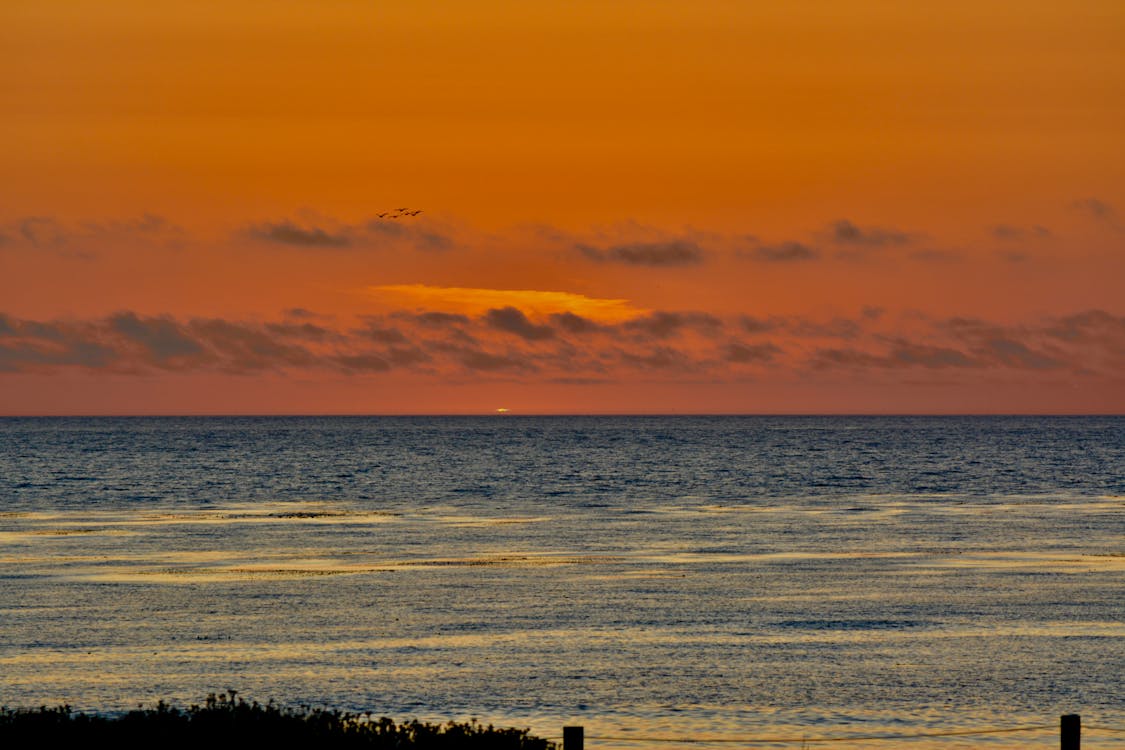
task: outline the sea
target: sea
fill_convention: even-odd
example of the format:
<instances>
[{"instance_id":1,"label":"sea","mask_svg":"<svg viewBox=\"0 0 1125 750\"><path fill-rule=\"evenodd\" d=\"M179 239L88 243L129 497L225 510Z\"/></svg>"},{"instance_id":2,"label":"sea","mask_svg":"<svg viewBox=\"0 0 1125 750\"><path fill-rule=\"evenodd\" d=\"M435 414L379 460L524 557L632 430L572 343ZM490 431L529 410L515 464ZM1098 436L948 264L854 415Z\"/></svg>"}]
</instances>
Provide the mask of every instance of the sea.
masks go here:
<instances>
[{"instance_id":1,"label":"sea","mask_svg":"<svg viewBox=\"0 0 1125 750\"><path fill-rule=\"evenodd\" d=\"M1125 746L1125 417L499 416L478 417L0 418L0 703L9 707L69 705L76 710L118 712L162 699L184 707L229 690L251 700L434 721L469 719L560 738L563 726L583 726L588 749L685 746L808 747L1002 748L1057 747L1060 715L1081 714L1085 748Z\"/></svg>"}]
</instances>

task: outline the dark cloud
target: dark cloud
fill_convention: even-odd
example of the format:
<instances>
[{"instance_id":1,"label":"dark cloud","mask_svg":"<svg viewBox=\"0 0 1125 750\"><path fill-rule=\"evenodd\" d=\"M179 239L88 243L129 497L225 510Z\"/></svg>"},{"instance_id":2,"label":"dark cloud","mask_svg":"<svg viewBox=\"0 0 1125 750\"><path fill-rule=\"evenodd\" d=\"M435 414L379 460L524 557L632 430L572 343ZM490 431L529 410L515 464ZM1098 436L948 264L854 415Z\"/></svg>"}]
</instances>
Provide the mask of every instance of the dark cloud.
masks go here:
<instances>
[{"instance_id":1,"label":"dark cloud","mask_svg":"<svg viewBox=\"0 0 1125 750\"><path fill-rule=\"evenodd\" d=\"M314 341L322 341L332 338L336 334L325 327L307 323L267 323L264 328L271 333L284 337Z\"/></svg>"},{"instance_id":2,"label":"dark cloud","mask_svg":"<svg viewBox=\"0 0 1125 750\"><path fill-rule=\"evenodd\" d=\"M660 242L640 242L615 245L602 249L587 245L579 245L578 249L588 258L601 262L610 262L628 265L656 267L678 267L702 264L705 259L705 253L696 243L688 240L675 240Z\"/></svg>"},{"instance_id":3,"label":"dark cloud","mask_svg":"<svg viewBox=\"0 0 1125 750\"><path fill-rule=\"evenodd\" d=\"M1105 341L1108 337L1112 339L1121 339L1125 344L1125 317L1115 316L1103 310L1090 310L1073 315L1057 318L1049 324L1046 330L1047 335L1068 342L1082 342Z\"/></svg>"},{"instance_id":4,"label":"dark cloud","mask_svg":"<svg viewBox=\"0 0 1125 750\"><path fill-rule=\"evenodd\" d=\"M805 244L797 242L784 242L779 244L761 245L749 251L745 251L739 254L753 259L768 262L780 262L784 263L817 260L820 256L820 252L816 249Z\"/></svg>"},{"instance_id":5,"label":"dark cloud","mask_svg":"<svg viewBox=\"0 0 1125 750\"><path fill-rule=\"evenodd\" d=\"M432 361L432 357L420 348L412 346L391 346L384 352L384 356L396 367L408 367Z\"/></svg>"},{"instance_id":6,"label":"dark cloud","mask_svg":"<svg viewBox=\"0 0 1125 750\"><path fill-rule=\"evenodd\" d=\"M685 329L693 329L708 335L713 335L722 329L724 323L713 316L698 312L680 312L658 311L648 315L628 321L621 326L626 330L638 334L645 338L665 339L676 335Z\"/></svg>"},{"instance_id":7,"label":"dark cloud","mask_svg":"<svg viewBox=\"0 0 1125 750\"><path fill-rule=\"evenodd\" d=\"M433 251L441 251L450 249L453 245L452 239L445 235L432 229L413 224L406 224L393 220L376 218L367 222L365 226L368 237L374 240L383 240L406 241L411 243L419 249Z\"/></svg>"},{"instance_id":8,"label":"dark cloud","mask_svg":"<svg viewBox=\"0 0 1125 750\"><path fill-rule=\"evenodd\" d=\"M725 347L724 358L727 362L738 363L751 363L768 362L774 359L776 355L781 354L783 350L771 343L747 344L740 342L732 342Z\"/></svg>"},{"instance_id":9,"label":"dark cloud","mask_svg":"<svg viewBox=\"0 0 1125 750\"><path fill-rule=\"evenodd\" d=\"M857 321L838 317L825 322L813 321L801 318L795 318L788 321L787 330L794 335L802 337L823 338L856 339L862 332L862 327Z\"/></svg>"},{"instance_id":10,"label":"dark cloud","mask_svg":"<svg viewBox=\"0 0 1125 750\"><path fill-rule=\"evenodd\" d=\"M0 371L7 372L34 371L44 368L73 366L91 368L105 368L113 366L120 358L117 352L109 345L101 341L95 326L85 323L25 321L2 315L0 319Z\"/></svg>"},{"instance_id":11,"label":"dark cloud","mask_svg":"<svg viewBox=\"0 0 1125 750\"><path fill-rule=\"evenodd\" d=\"M1071 204L1072 208L1082 212L1099 221L1114 222L1117 216L1116 210L1108 203L1097 198L1091 197L1075 201Z\"/></svg>"},{"instance_id":12,"label":"dark cloud","mask_svg":"<svg viewBox=\"0 0 1125 750\"><path fill-rule=\"evenodd\" d=\"M542 325L537 325L531 322L522 311L514 307L507 306L502 308L496 308L488 310L484 317L485 322L494 329L510 333L530 341L538 341L555 337L555 332L550 326Z\"/></svg>"},{"instance_id":13,"label":"dark cloud","mask_svg":"<svg viewBox=\"0 0 1125 750\"><path fill-rule=\"evenodd\" d=\"M692 360L682 352L668 347L658 347L646 352L630 352L624 351L620 353L621 360L630 365L645 370L667 370L671 369L680 370L687 370L692 368Z\"/></svg>"},{"instance_id":14,"label":"dark cloud","mask_svg":"<svg viewBox=\"0 0 1125 750\"><path fill-rule=\"evenodd\" d=\"M938 325L938 329L953 336L955 345L914 342L900 336L875 336L868 340L879 349L853 347L816 349L810 361L811 366L820 369L839 367L881 369L908 368L947 369L978 369L990 367L1001 367L1031 370L1053 370L1064 366L1063 362L1051 354L1033 347L1031 343L1018 340L1014 331L982 321L970 319L952 319ZM1025 332L1030 339L1036 336L1036 332Z\"/></svg>"},{"instance_id":15,"label":"dark cloud","mask_svg":"<svg viewBox=\"0 0 1125 750\"><path fill-rule=\"evenodd\" d=\"M901 339L892 340L890 351L886 353L875 353L857 348L820 348L813 353L810 363L815 369L848 368L871 369L894 369L919 367L929 369L964 368L975 368L983 366L981 362L956 349L914 343Z\"/></svg>"},{"instance_id":16,"label":"dark cloud","mask_svg":"<svg viewBox=\"0 0 1125 750\"><path fill-rule=\"evenodd\" d=\"M819 348L814 351L810 360L810 364L814 369L851 368L878 368L887 366L887 358L854 348Z\"/></svg>"},{"instance_id":17,"label":"dark cloud","mask_svg":"<svg viewBox=\"0 0 1125 750\"><path fill-rule=\"evenodd\" d=\"M184 230L161 216L146 213L134 219L116 220L86 220L65 222L50 216L28 216L17 219L0 230L0 238L6 238L7 243L14 246L23 245L39 249L49 249L75 258L88 259L95 257L89 250L91 244L97 245L139 236L150 244L158 240L170 248L179 248ZM71 247L77 248L71 252L66 250Z\"/></svg>"},{"instance_id":18,"label":"dark cloud","mask_svg":"<svg viewBox=\"0 0 1125 750\"><path fill-rule=\"evenodd\" d=\"M989 226L989 232L994 238L1004 241L1017 241L1043 239L1051 238L1052 234L1049 229L1041 225L1019 226L1004 224Z\"/></svg>"},{"instance_id":19,"label":"dark cloud","mask_svg":"<svg viewBox=\"0 0 1125 750\"><path fill-rule=\"evenodd\" d=\"M465 315L435 311L429 311L415 314L404 314L399 317L406 317L419 323L426 326L437 327L447 327L451 325L464 325L469 323L470 319Z\"/></svg>"},{"instance_id":20,"label":"dark cloud","mask_svg":"<svg viewBox=\"0 0 1125 750\"><path fill-rule=\"evenodd\" d=\"M262 241L290 246L312 248L344 248L352 245L352 240L345 231L332 232L317 226L302 227L286 219L279 222L267 222L250 226L247 230L250 236Z\"/></svg>"},{"instance_id":21,"label":"dark cloud","mask_svg":"<svg viewBox=\"0 0 1125 750\"><path fill-rule=\"evenodd\" d=\"M397 328L383 326L379 320L369 319L367 327L358 330L358 335L378 343L387 344L399 344L404 343L409 339Z\"/></svg>"},{"instance_id":22,"label":"dark cloud","mask_svg":"<svg viewBox=\"0 0 1125 750\"><path fill-rule=\"evenodd\" d=\"M943 327L955 337L968 345L972 354L988 363L1017 369L1049 370L1063 367L1065 363L1050 354L1041 350L1034 349L1031 344L1021 339L1028 338L1030 333L1019 329L1006 328L975 319L953 318L946 322Z\"/></svg>"},{"instance_id":23,"label":"dark cloud","mask_svg":"<svg viewBox=\"0 0 1125 750\"><path fill-rule=\"evenodd\" d=\"M1005 366L1032 369L1054 369L1063 367L1064 363L1039 351L1034 350L1022 342L1008 338L1001 337L989 339L985 342L984 351L990 354L999 362Z\"/></svg>"},{"instance_id":24,"label":"dark cloud","mask_svg":"<svg viewBox=\"0 0 1125 750\"><path fill-rule=\"evenodd\" d=\"M118 237L126 235L153 235L162 234L177 235L185 233L183 229L162 216L147 212L134 219L97 221L89 220L80 222L77 234L89 237L105 237L109 236Z\"/></svg>"},{"instance_id":25,"label":"dark cloud","mask_svg":"<svg viewBox=\"0 0 1125 750\"><path fill-rule=\"evenodd\" d=\"M264 330L253 325L233 322L221 319L195 319L188 324L188 328L194 336L221 356L223 369L234 372L242 372L278 369L287 366L305 367L317 364L317 359L306 347L282 342L271 336Z\"/></svg>"},{"instance_id":26,"label":"dark cloud","mask_svg":"<svg viewBox=\"0 0 1125 750\"><path fill-rule=\"evenodd\" d=\"M22 218L18 223L19 233L26 241L36 248L51 247L57 247L65 244L68 239L68 233L60 222L51 217L37 216Z\"/></svg>"},{"instance_id":27,"label":"dark cloud","mask_svg":"<svg viewBox=\"0 0 1125 750\"><path fill-rule=\"evenodd\" d=\"M784 325L784 321L780 318L772 317L768 319L762 319L751 316L742 316L739 321L743 329L749 333L764 333L777 330Z\"/></svg>"},{"instance_id":28,"label":"dark cloud","mask_svg":"<svg viewBox=\"0 0 1125 750\"><path fill-rule=\"evenodd\" d=\"M839 219L830 226L830 236L838 244L875 248L907 245L915 239L914 235L897 229L873 226L861 227L846 219Z\"/></svg>"},{"instance_id":29,"label":"dark cloud","mask_svg":"<svg viewBox=\"0 0 1125 750\"><path fill-rule=\"evenodd\" d=\"M375 218L356 224L350 224L327 220L326 226L302 225L289 219L273 222L264 222L250 225L244 230L244 234L261 241L293 247L310 249L375 248L394 247L408 245L422 251L442 251L453 247L453 240L429 223L422 224L402 221L403 215L390 218Z\"/></svg>"},{"instance_id":30,"label":"dark cloud","mask_svg":"<svg viewBox=\"0 0 1125 750\"><path fill-rule=\"evenodd\" d=\"M903 339L894 339L888 361L894 365L909 366L919 366L929 368L966 368L979 367L983 364L960 351L952 348L912 343Z\"/></svg>"},{"instance_id":31,"label":"dark cloud","mask_svg":"<svg viewBox=\"0 0 1125 750\"><path fill-rule=\"evenodd\" d=\"M374 352L373 351L334 355L331 359L345 371L355 373L378 373L404 367L408 368L431 361L432 357L420 348L409 346L392 346L382 351Z\"/></svg>"},{"instance_id":32,"label":"dark cloud","mask_svg":"<svg viewBox=\"0 0 1125 750\"><path fill-rule=\"evenodd\" d=\"M602 326L595 322L589 319L571 312L567 312L551 314L550 318L552 322L565 332L573 334L586 334L604 330Z\"/></svg>"},{"instance_id":33,"label":"dark cloud","mask_svg":"<svg viewBox=\"0 0 1125 750\"><path fill-rule=\"evenodd\" d=\"M458 354L458 359L461 365L469 370L490 372L503 371L533 371L538 369L527 360L505 354L499 354L477 349L462 349Z\"/></svg>"},{"instance_id":34,"label":"dark cloud","mask_svg":"<svg viewBox=\"0 0 1125 750\"><path fill-rule=\"evenodd\" d=\"M205 350L198 340L186 332L182 326L168 316L142 318L131 312L123 312L111 316L107 321L109 330L122 336L142 348L147 355L146 359L161 366L166 366L181 359L198 357L205 354Z\"/></svg>"},{"instance_id":35,"label":"dark cloud","mask_svg":"<svg viewBox=\"0 0 1125 750\"><path fill-rule=\"evenodd\" d=\"M864 306L861 311L861 317L866 320L874 321L880 319L885 314L885 308L874 306Z\"/></svg>"},{"instance_id":36,"label":"dark cloud","mask_svg":"<svg viewBox=\"0 0 1125 750\"><path fill-rule=\"evenodd\" d=\"M364 317L357 326L339 328L290 316L266 322L208 319L180 320L125 311L101 319L36 321L0 314L0 370L42 373L65 367L97 369L117 373L155 371L247 373L317 369L356 375L409 371L425 376L459 377L468 372L504 377L540 372L546 378L608 378L621 367L675 376L733 377L750 368L867 371L1020 370L1030 373L1119 374L1125 371L1125 318L1100 309L1012 326L967 317L937 321L917 316L905 322L915 334L885 333L890 321L869 325L885 314L877 308L866 308L860 317L815 321L796 316L723 320L701 312L658 311L621 323L599 323L573 313L557 313L540 322L514 307L500 307L473 319L448 313L394 313Z\"/></svg>"},{"instance_id":37,"label":"dark cloud","mask_svg":"<svg viewBox=\"0 0 1125 750\"><path fill-rule=\"evenodd\" d=\"M113 365L119 358L116 351L111 348L91 341L76 340L68 342L66 346L45 348L23 343L9 345L0 343L0 372L15 372L34 371L42 367L75 366L94 369L107 368Z\"/></svg>"},{"instance_id":38,"label":"dark cloud","mask_svg":"<svg viewBox=\"0 0 1125 750\"><path fill-rule=\"evenodd\" d=\"M391 364L385 357L378 354L368 353L359 354L338 355L333 358L345 371L354 372L386 372L393 368Z\"/></svg>"}]
</instances>

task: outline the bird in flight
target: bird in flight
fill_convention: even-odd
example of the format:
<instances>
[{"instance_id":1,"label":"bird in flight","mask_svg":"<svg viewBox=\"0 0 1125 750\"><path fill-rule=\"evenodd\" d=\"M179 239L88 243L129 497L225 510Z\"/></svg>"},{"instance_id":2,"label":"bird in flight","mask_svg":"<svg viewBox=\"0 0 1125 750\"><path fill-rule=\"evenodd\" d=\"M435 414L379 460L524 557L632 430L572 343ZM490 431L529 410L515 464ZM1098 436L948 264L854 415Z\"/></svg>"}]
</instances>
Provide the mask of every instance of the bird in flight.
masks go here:
<instances>
[{"instance_id":1,"label":"bird in flight","mask_svg":"<svg viewBox=\"0 0 1125 750\"><path fill-rule=\"evenodd\" d=\"M379 219L398 219L408 217L414 217L424 212L420 209L411 209L407 207L400 207L392 210L378 212L375 216Z\"/></svg>"}]
</instances>

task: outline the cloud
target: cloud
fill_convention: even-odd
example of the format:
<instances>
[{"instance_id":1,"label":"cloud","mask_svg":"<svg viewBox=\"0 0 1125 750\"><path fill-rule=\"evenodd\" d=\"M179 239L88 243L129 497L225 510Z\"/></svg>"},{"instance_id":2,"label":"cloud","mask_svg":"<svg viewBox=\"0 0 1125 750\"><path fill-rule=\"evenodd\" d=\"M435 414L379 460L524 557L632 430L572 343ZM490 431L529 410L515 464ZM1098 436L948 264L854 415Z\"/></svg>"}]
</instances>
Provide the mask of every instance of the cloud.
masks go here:
<instances>
[{"instance_id":1,"label":"cloud","mask_svg":"<svg viewBox=\"0 0 1125 750\"><path fill-rule=\"evenodd\" d=\"M1041 225L1019 226L1004 224L989 226L989 233L996 239L1003 241L1018 241L1046 239L1052 237L1052 232L1047 228Z\"/></svg>"},{"instance_id":2,"label":"cloud","mask_svg":"<svg viewBox=\"0 0 1125 750\"><path fill-rule=\"evenodd\" d=\"M20 320L0 313L0 372L35 372L63 367L105 368L113 366L119 359L117 352L110 346L101 342L96 326L87 323L55 321L45 322Z\"/></svg>"},{"instance_id":3,"label":"cloud","mask_svg":"<svg viewBox=\"0 0 1125 750\"><path fill-rule=\"evenodd\" d=\"M872 321L879 320L885 314L885 309L877 306L864 306L861 311L861 317L866 320Z\"/></svg>"},{"instance_id":4,"label":"cloud","mask_svg":"<svg viewBox=\"0 0 1125 750\"><path fill-rule=\"evenodd\" d=\"M508 371L534 371L538 369L529 361L506 354L494 353L477 349L463 349L457 352L457 358L461 365L470 370L487 372Z\"/></svg>"},{"instance_id":5,"label":"cloud","mask_svg":"<svg viewBox=\"0 0 1125 750\"><path fill-rule=\"evenodd\" d=\"M332 232L323 228L315 226L302 227L286 219L279 222L266 222L248 226L247 231L250 236L265 242L297 247L314 248L344 248L352 246L352 240L345 231Z\"/></svg>"},{"instance_id":6,"label":"cloud","mask_svg":"<svg viewBox=\"0 0 1125 750\"><path fill-rule=\"evenodd\" d=\"M508 306L507 307L488 310L484 317L485 321L494 329L511 333L529 341L538 341L555 337L555 331L549 326L533 324L522 311L514 307Z\"/></svg>"},{"instance_id":7,"label":"cloud","mask_svg":"<svg viewBox=\"0 0 1125 750\"><path fill-rule=\"evenodd\" d=\"M51 217L37 216L23 218L18 223L19 233L28 243L37 248L61 246L67 242L69 234L58 221Z\"/></svg>"},{"instance_id":8,"label":"cloud","mask_svg":"<svg viewBox=\"0 0 1125 750\"><path fill-rule=\"evenodd\" d=\"M783 262L781 263L818 260L821 253L816 249L800 242L784 242L779 244L765 245L760 245L748 251L739 251L740 256L767 262Z\"/></svg>"},{"instance_id":9,"label":"cloud","mask_svg":"<svg viewBox=\"0 0 1125 750\"><path fill-rule=\"evenodd\" d=\"M298 307L290 308L283 311L283 314L287 317L304 320L317 319L324 317L307 309Z\"/></svg>"},{"instance_id":10,"label":"cloud","mask_svg":"<svg viewBox=\"0 0 1125 750\"><path fill-rule=\"evenodd\" d=\"M310 323L287 323L265 323L265 329L271 333L287 338L302 339L312 341L323 341L336 335L327 328Z\"/></svg>"},{"instance_id":11,"label":"cloud","mask_svg":"<svg viewBox=\"0 0 1125 750\"><path fill-rule=\"evenodd\" d=\"M542 381L620 378L628 371L656 379L680 377L687 372L701 383L741 379L749 368L764 377L799 378L811 371L858 379L878 373L944 371L966 378L1000 371L1007 377L1056 377L1059 372L1117 378L1125 371L1125 318L1099 309L1008 325L968 318L889 317L873 307L856 318L809 319L800 316L720 317L693 311L657 310L624 321L598 321L566 310L545 315L508 305L490 308L474 316L441 311L397 310L337 325L286 316L266 321L150 316L128 311L88 320L27 320L0 313L0 371L46 374L68 368L124 374L149 372L298 373L318 370L357 376L401 372L425 378L534 377Z\"/></svg>"},{"instance_id":12,"label":"cloud","mask_svg":"<svg viewBox=\"0 0 1125 750\"><path fill-rule=\"evenodd\" d=\"M642 370L688 370L695 369L695 364L691 358L682 352L668 347L658 347L648 351L640 352L621 351L620 356L621 360L627 364Z\"/></svg>"},{"instance_id":13,"label":"cloud","mask_svg":"<svg viewBox=\"0 0 1125 750\"><path fill-rule=\"evenodd\" d=\"M392 347L380 352L368 352L336 355L333 359L338 364L348 373L376 373L387 372L393 369L411 367L429 362L432 358L427 353L416 347Z\"/></svg>"},{"instance_id":14,"label":"cloud","mask_svg":"<svg viewBox=\"0 0 1125 750\"><path fill-rule=\"evenodd\" d=\"M409 316L423 325L437 327L446 327L452 325L468 324L470 320L467 316L459 314L446 313L438 311L429 311Z\"/></svg>"},{"instance_id":15,"label":"cloud","mask_svg":"<svg viewBox=\"0 0 1125 750\"><path fill-rule=\"evenodd\" d=\"M909 366L920 366L928 368L973 368L982 366L981 362L956 349L946 347L912 343L903 339L893 339L891 351L888 360L896 365Z\"/></svg>"},{"instance_id":16,"label":"cloud","mask_svg":"<svg viewBox=\"0 0 1125 750\"><path fill-rule=\"evenodd\" d=\"M262 242L304 249L354 249L371 248L375 249L408 245L423 251L443 251L453 247L453 240L430 222L404 221L410 214L395 214L387 218L375 218L351 224L322 218L303 224L287 219L249 224L240 233Z\"/></svg>"},{"instance_id":17,"label":"cloud","mask_svg":"<svg viewBox=\"0 0 1125 750\"><path fill-rule=\"evenodd\" d=\"M655 242L637 242L613 245L603 249L581 243L578 248L586 257L599 262L609 262L636 266L659 267L682 267L702 264L705 259L705 253L699 245L689 240L672 240Z\"/></svg>"},{"instance_id":18,"label":"cloud","mask_svg":"<svg viewBox=\"0 0 1125 750\"><path fill-rule=\"evenodd\" d=\"M814 338L829 338L852 339L857 338L863 331L862 326L856 321L845 318L838 317L823 322L800 318L792 318L786 321L786 330L796 336Z\"/></svg>"},{"instance_id":19,"label":"cloud","mask_svg":"<svg viewBox=\"0 0 1125 750\"><path fill-rule=\"evenodd\" d=\"M611 322L625 320L645 314L647 310L634 307L628 300L598 298L567 292L536 290L519 290L433 286L421 284L371 286L368 292L395 305L412 305L427 309L466 315L481 315L494 308L514 307L543 316L567 312L595 321Z\"/></svg>"},{"instance_id":20,"label":"cloud","mask_svg":"<svg viewBox=\"0 0 1125 750\"><path fill-rule=\"evenodd\" d=\"M809 363L814 369L851 368L881 368L887 366L888 358L854 348L819 348L814 351Z\"/></svg>"},{"instance_id":21,"label":"cloud","mask_svg":"<svg viewBox=\"0 0 1125 750\"><path fill-rule=\"evenodd\" d=\"M416 248L431 251L444 251L453 247L453 242L451 238L437 231L426 227L413 224L405 224L391 219L375 218L364 224L368 238L379 240L407 241L413 244Z\"/></svg>"},{"instance_id":22,"label":"cloud","mask_svg":"<svg viewBox=\"0 0 1125 750\"><path fill-rule=\"evenodd\" d=\"M199 357L205 353L205 348L178 323L168 316L142 318L131 312L122 312L108 318L107 323L109 330L118 334L139 346L143 351L147 361L163 366L189 358Z\"/></svg>"},{"instance_id":23,"label":"cloud","mask_svg":"<svg viewBox=\"0 0 1125 750\"><path fill-rule=\"evenodd\" d=\"M147 244L158 243L173 248L178 248L185 233L183 229L161 216L150 213L145 213L133 219L120 219L65 221L51 216L38 215L19 218L0 228L0 243L16 247L21 245L41 250L52 250L73 257L87 259L94 257L90 250L111 243L140 239ZM66 248L76 248L70 252Z\"/></svg>"},{"instance_id":24,"label":"cloud","mask_svg":"<svg viewBox=\"0 0 1125 750\"><path fill-rule=\"evenodd\" d=\"M834 242L844 245L857 246L868 248L879 248L905 245L914 241L915 236L910 233L896 229L873 226L861 227L846 219L841 219L834 222L830 227L830 236Z\"/></svg>"},{"instance_id":25,"label":"cloud","mask_svg":"<svg viewBox=\"0 0 1125 750\"><path fill-rule=\"evenodd\" d=\"M989 355L1001 364L1010 367L1033 369L1054 369L1062 367L1064 363L1039 351L1034 350L1022 342L1007 337L995 337L987 340L977 350Z\"/></svg>"},{"instance_id":26,"label":"cloud","mask_svg":"<svg viewBox=\"0 0 1125 750\"><path fill-rule=\"evenodd\" d=\"M717 318L706 313L690 312L657 311L643 317L625 322L622 326L625 330L639 334L644 338L665 339L679 334L685 329L690 328L708 335L713 335L723 328L723 323Z\"/></svg>"},{"instance_id":27,"label":"cloud","mask_svg":"<svg viewBox=\"0 0 1125 750\"><path fill-rule=\"evenodd\" d=\"M735 341L726 345L724 355L726 361L734 363L758 363L772 361L777 355L783 353L782 349L771 343L751 344Z\"/></svg>"},{"instance_id":28,"label":"cloud","mask_svg":"<svg viewBox=\"0 0 1125 750\"><path fill-rule=\"evenodd\" d=\"M405 334L397 328L387 327L383 325L380 319L373 317L366 318L367 325L365 328L357 329L356 334L362 338L366 338L381 344L399 344L404 343L408 340Z\"/></svg>"},{"instance_id":29,"label":"cloud","mask_svg":"<svg viewBox=\"0 0 1125 750\"><path fill-rule=\"evenodd\" d=\"M1125 316L1119 317L1099 309L1095 309L1055 319L1048 326L1046 330L1047 335L1068 342L1087 342L1113 340L1119 340L1125 343Z\"/></svg>"},{"instance_id":30,"label":"cloud","mask_svg":"<svg viewBox=\"0 0 1125 750\"><path fill-rule=\"evenodd\" d=\"M268 331L253 325L212 318L208 319L194 319L188 325L188 329L210 348L220 355L224 370L235 372L243 372L281 369L287 366L306 367L316 364L316 357L304 346L285 343L270 335Z\"/></svg>"},{"instance_id":31,"label":"cloud","mask_svg":"<svg viewBox=\"0 0 1125 750\"><path fill-rule=\"evenodd\" d=\"M1094 197L1089 197L1072 202L1071 207L1083 213L1096 220L1113 223L1116 222L1117 213L1114 207L1106 202Z\"/></svg>"},{"instance_id":32,"label":"cloud","mask_svg":"<svg viewBox=\"0 0 1125 750\"><path fill-rule=\"evenodd\" d=\"M371 353L353 354L338 355L334 359L345 370L351 372L386 372L392 369L392 365L385 357Z\"/></svg>"},{"instance_id":33,"label":"cloud","mask_svg":"<svg viewBox=\"0 0 1125 750\"><path fill-rule=\"evenodd\" d=\"M913 343L903 339L896 339L891 342L890 352L876 353L854 347L836 348L817 348L810 361L815 369L826 369L840 367L866 369L889 369L919 367L930 369L961 368L977 368L984 365L962 352L952 348Z\"/></svg>"},{"instance_id":34,"label":"cloud","mask_svg":"<svg viewBox=\"0 0 1125 750\"><path fill-rule=\"evenodd\" d=\"M568 333L575 334L585 334L592 333L604 330L603 326L600 325L594 321L571 312L567 311L565 312L552 314L550 318L559 328Z\"/></svg>"},{"instance_id":35,"label":"cloud","mask_svg":"<svg viewBox=\"0 0 1125 750\"><path fill-rule=\"evenodd\" d=\"M1049 370L1063 367L1065 362L1040 349L1035 349L1028 343L1019 339L1028 337L1028 332L1001 326L974 319L952 318L943 325L955 338L966 343L974 355L988 363L1005 367L1036 370Z\"/></svg>"},{"instance_id":36,"label":"cloud","mask_svg":"<svg viewBox=\"0 0 1125 750\"><path fill-rule=\"evenodd\" d=\"M784 325L784 318L774 317L766 319L757 318L753 316L744 315L739 318L740 325L747 333L764 333L776 330Z\"/></svg>"}]
</instances>

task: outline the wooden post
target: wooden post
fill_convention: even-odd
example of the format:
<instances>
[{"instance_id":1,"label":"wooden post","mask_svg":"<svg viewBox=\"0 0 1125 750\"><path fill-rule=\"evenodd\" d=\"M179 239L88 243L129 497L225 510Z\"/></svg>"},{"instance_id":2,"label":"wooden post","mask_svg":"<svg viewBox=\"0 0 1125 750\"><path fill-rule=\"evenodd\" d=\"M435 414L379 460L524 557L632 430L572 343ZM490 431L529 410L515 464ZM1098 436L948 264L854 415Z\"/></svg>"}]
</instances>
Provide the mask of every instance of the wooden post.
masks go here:
<instances>
[{"instance_id":1,"label":"wooden post","mask_svg":"<svg viewBox=\"0 0 1125 750\"><path fill-rule=\"evenodd\" d=\"M563 750L584 750L584 728L581 726L567 726L563 728Z\"/></svg>"},{"instance_id":2,"label":"wooden post","mask_svg":"<svg viewBox=\"0 0 1125 750\"><path fill-rule=\"evenodd\" d=\"M1076 714L1061 715L1060 726L1060 743L1061 750L1080 750L1081 742L1081 728L1080 715Z\"/></svg>"}]
</instances>

